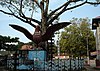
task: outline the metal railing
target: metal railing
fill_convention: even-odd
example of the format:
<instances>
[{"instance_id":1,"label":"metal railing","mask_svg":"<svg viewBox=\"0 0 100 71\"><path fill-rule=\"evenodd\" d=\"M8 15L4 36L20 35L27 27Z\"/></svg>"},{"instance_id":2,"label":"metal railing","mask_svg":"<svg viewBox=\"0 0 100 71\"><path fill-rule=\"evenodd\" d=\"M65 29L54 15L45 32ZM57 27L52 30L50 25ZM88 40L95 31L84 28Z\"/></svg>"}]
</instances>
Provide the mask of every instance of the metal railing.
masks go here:
<instances>
[{"instance_id":1,"label":"metal railing","mask_svg":"<svg viewBox=\"0 0 100 71\"><path fill-rule=\"evenodd\" d=\"M46 53L44 50L43 52L39 51L33 51L35 50L31 51L27 51L25 54L27 55L24 55L24 53L21 53L24 51L17 51L13 57L8 57L7 60L7 69L11 71L16 71L21 70L25 71L23 70L28 71L81 71L83 68L84 64L84 60L82 59L56 59L48 60L47 62L46 57ZM29 53L32 52L32 54ZM40 52L40 57L39 55ZM35 55L32 55L33 54Z\"/></svg>"}]
</instances>

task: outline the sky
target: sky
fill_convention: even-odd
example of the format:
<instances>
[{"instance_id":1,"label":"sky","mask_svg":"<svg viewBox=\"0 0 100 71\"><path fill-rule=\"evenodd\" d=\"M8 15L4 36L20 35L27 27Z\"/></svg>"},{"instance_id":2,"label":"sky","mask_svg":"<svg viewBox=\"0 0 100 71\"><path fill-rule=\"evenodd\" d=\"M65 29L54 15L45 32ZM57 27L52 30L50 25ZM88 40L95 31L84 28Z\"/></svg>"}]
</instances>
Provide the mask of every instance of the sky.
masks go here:
<instances>
[{"instance_id":1,"label":"sky","mask_svg":"<svg viewBox=\"0 0 100 71\"><path fill-rule=\"evenodd\" d=\"M24 43L31 41L29 39L24 36L21 32L15 30L8 25L10 24L15 24L20 25L24 27L29 30L33 35L34 31L34 28L27 24L22 22L22 21L19 20L11 16L6 15L0 12L0 35L7 36L15 37L19 37L19 40L22 42L26 42ZM95 7L91 5L85 4L85 5L72 10L70 10L64 13L60 16L60 21L70 21L73 17L78 18L86 18L87 17L91 20L90 23L92 23L92 18L96 18L94 17L100 16L100 5L96 7ZM50 6L52 10L54 10L52 9L59 7L57 6L64 3L62 2L66 0L58 0L60 1L56 0L50 0L53 2L50 2ZM37 13L35 14L34 14L36 18L37 18L41 19L39 18L40 14Z\"/></svg>"}]
</instances>

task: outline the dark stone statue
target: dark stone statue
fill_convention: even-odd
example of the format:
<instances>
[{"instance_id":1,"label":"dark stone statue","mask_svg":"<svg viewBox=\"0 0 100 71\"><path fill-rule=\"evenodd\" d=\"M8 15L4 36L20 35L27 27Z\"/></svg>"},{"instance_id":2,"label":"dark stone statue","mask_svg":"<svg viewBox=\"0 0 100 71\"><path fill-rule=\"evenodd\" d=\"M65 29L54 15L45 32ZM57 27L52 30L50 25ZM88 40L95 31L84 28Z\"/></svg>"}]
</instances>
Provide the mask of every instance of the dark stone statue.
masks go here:
<instances>
[{"instance_id":1,"label":"dark stone statue","mask_svg":"<svg viewBox=\"0 0 100 71\"><path fill-rule=\"evenodd\" d=\"M51 26L49 26L46 31L46 33L45 31L42 35L41 30L39 25L36 26L34 34L32 34L26 29L20 26L16 25L12 25L10 24L11 27L23 33L27 38L31 40L38 45L41 41L42 42L46 41L51 38L55 31L59 30L60 29L69 25L70 24L72 23L69 22L60 22L62 23L55 24Z\"/></svg>"}]
</instances>

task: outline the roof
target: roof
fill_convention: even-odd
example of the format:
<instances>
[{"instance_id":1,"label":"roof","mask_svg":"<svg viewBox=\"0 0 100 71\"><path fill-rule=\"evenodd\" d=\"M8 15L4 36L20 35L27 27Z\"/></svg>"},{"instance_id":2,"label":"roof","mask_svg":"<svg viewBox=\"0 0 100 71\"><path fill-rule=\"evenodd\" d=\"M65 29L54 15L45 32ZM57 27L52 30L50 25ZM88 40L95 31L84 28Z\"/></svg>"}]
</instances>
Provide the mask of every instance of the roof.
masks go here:
<instances>
[{"instance_id":1,"label":"roof","mask_svg":"<svg viewBox=\"0 0 100 71\"><path fill-rule=\"evenodd\" d=\"M100 16L96 16L98 17L92 19L92 29L96 29L99 25L99 23L98 23L100 20Z\"/></svg>"}]
</instances>

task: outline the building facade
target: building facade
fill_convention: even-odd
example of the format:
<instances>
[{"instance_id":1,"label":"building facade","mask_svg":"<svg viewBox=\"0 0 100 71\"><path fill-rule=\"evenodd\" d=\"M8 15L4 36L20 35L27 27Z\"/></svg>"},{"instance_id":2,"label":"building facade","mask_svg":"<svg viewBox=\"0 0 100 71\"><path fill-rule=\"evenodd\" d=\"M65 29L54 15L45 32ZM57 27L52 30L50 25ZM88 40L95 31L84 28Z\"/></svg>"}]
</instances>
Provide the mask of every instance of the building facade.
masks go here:
<instances>
[{"instance_id":1,"label":"building facade","mask_svg":"<svg viewBox=\"0 0 100 71\"><path fill-rule=\"evenodd\" d=\"M96 55L97 55L96 59L100 61L100 16L96 16L98 17L92 19L92 29L95 30L96 30Z\"/></svg>"},{"instance_id":2,"label":"building facade","mask_svg":"<svg viewBox=\"0 0 100 71\"><path fill-rule=\"evenodd\" d=\"M97 55L97 59L100 60L100 23L96 30L96 49Z\"/></svg>"}]
</instances>

